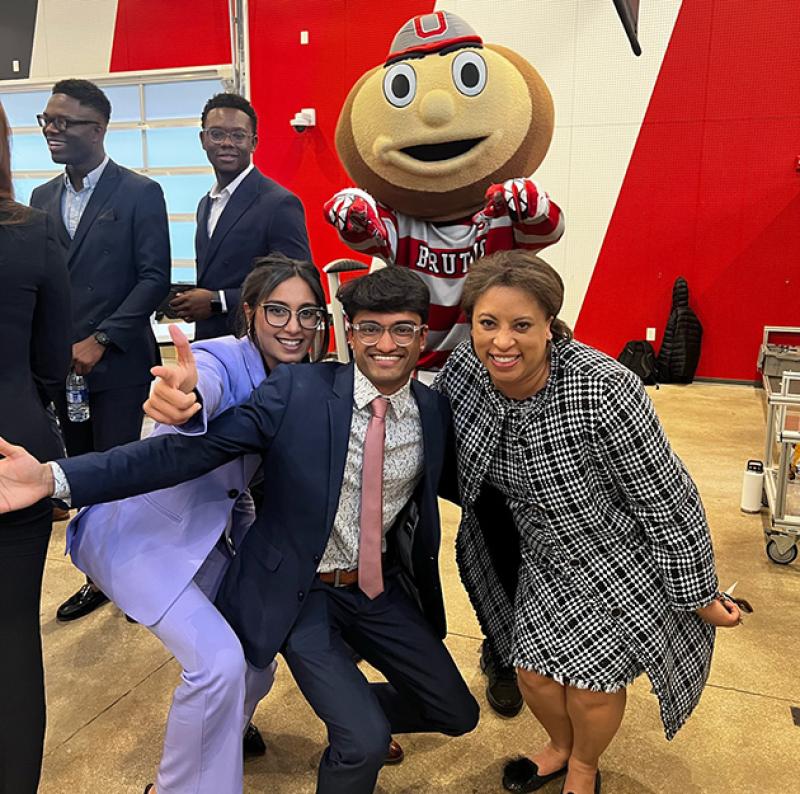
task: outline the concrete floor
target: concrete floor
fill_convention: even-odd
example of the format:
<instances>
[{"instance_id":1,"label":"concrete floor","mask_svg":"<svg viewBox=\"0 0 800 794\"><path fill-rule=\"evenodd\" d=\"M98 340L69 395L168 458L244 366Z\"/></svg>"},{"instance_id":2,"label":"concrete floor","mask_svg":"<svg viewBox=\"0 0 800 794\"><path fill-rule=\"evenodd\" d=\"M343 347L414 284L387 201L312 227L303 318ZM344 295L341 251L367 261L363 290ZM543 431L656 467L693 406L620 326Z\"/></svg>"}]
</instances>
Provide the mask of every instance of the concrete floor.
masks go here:
<instances>
[{"instance_id":1,"label":"concrete floor","mask_svg":"<svg viewBox=\"0 0 800 794\"><path fill-rule=\"evenodd\" d=\"M793 723L791 706L800 706L800 679L795 669L800 659L800 563L777 567L765 558L761 517L741 514L738 507L743 468L747 458L762 458L764 423L761 392L748 387L695 384L687 387L665 386L651 394L674 447L698 482L711 524L722 586L739 581L737 593L750 599L757 610L739 629L720 632L710 681L698 710L672 743L664 739L654 698L644 678L632 686L624 725L603 759L604 791L611 794L799 792L800 728ZM41 793L138 794L154 777L171 692L180 674L176 662L144 628L128 623L116 606L108 605L76 623L63 625L54 620L55 607L81 584L82 577L62 554L65 524L55 525L45 577L42 616L47 675L49 721ZM482 707L481 723L472 735L454 740L435 736L400 736L407 754L404 764L382 771L377 791L389 794L500 792L500 772L506 757L535 750L544 734L527 712L512 720L499 719L486 705L483 678L478 667L481 634L455 569L453 547L459 511L443 503L444 537L441 561L450 631L447 643ZM284 664L275 687L255 715L268 743L268 755L245 764L245 793L312 794L316 768L325 740L322 726L303 700ZM561 783L554 782L541 791L556 794Z\"/></svg>"}]
</instances>

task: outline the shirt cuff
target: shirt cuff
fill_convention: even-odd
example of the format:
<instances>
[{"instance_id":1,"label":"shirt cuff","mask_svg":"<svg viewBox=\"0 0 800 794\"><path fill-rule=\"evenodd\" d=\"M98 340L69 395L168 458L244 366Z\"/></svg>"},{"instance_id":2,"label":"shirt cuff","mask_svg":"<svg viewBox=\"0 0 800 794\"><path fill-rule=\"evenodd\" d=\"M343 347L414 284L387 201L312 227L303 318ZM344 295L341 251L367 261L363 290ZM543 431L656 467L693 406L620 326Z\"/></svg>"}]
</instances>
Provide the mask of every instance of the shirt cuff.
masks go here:
<instances>
[{"instance_id":1,"label":"shirt cuff","mask_svg":"<svg viewBox=\"0 0 800 794\"><path fill-rule=\"evenodd\" d=\"M51 461L47 463L51 468L54 479L54 489L51 498L58 499L66 503L67 507L71 507L71 490L66 476L63 470L57 463Z\"/></svg>"},{"instance_id":2,"label":"shirt cuff","mask_svg":"<svg viewBox=\"0 0 800 794\"><path fill-rule=\"evenodd\" d=\"M222 306L222 313L227 313L228 309L224 290L219 290L218 293Z\"/></svg>"}]
</instances>

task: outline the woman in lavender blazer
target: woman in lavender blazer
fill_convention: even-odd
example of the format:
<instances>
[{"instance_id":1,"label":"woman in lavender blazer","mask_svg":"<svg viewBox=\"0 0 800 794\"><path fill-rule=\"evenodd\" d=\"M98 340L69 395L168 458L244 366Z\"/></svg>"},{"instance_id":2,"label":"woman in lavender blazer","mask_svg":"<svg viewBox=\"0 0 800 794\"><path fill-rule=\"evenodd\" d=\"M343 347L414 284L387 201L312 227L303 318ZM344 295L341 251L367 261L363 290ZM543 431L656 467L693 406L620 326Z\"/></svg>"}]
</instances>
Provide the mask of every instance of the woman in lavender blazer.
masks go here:
<instances>
[{"instance_id":1,"label":"woman in lavender blazer","mask_svg":"<svg viewBox=\"0 0 800 794\"><path fill-rule=\"evenodd\" d=\"M272 686L274 666L260 671L247 665L238 639L213 604L220 581L256 514L248 488L258 473L259 457L248 454L192 481L151 493L81 510L68 527L67 548L75 565L88 575L123 611L155 634L183 666L183 675L173 697L156 784L145 791L167 794L212 791L222 794L239 794L242 790L242 736L256 705ZM178 351L178 367L155 367L153 373L161 378L144 408L156 419L168 419L168 407L159 397L159 386L199 394L201 409L180 428L158 423L153 433L204 434L207 422L229 408L242 403L277 364L307 360L314 341L320 354L327 349L328 323L324 296L316 266L274 254L260 259L242 287L242 336L205 340L190 346L178 328L170 329Z\"/></svg>"}]
</instances>

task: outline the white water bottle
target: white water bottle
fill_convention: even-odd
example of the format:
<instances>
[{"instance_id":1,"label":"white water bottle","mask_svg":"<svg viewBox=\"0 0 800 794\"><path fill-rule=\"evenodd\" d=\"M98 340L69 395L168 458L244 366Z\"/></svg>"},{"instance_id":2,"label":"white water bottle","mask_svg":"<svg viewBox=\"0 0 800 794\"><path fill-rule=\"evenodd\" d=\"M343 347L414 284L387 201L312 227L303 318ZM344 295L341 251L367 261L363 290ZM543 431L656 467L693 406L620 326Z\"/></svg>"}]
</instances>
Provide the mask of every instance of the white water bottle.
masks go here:
<instances>
[{"instance_id":1,"label":"white water bottle","mask_svg":"<svg viewBox=\"0 0 800 794\"><path fill-rule=\"evenodd\" d=\"M66 397L68 418L70 422L79 423L87 421L90 417L89 396L88 388L85 377L74 372L75 371L71 369L66 381Z\"/></svg>"},{"instance_id":2,"label":"white water bottle","mask_svg":"<svg viewBox=\"0 0 800 794\"><path fill-rule=\"evenodd\" d=\"M752 513L759 513L762 508L762 496L764 472L763 463L759 460L748 460L743 478L742 490L740 508L743 512Z\"/></svg>"}]
</instances>

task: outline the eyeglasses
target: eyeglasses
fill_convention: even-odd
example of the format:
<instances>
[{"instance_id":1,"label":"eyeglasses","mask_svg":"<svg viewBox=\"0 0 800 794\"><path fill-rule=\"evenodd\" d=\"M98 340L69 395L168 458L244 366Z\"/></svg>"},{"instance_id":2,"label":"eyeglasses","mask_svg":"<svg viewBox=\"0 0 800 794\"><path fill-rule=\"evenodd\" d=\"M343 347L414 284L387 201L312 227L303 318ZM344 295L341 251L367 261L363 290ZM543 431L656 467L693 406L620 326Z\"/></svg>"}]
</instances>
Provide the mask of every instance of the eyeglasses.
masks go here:
<instances>
[{"instance_id":1,"label":"eyeglasses","mask_svg":"<svg viewBox=\"0 0 800 794\"><path fill-rule=\"evenodd\" d=\"M239 129L230 131L220 128L213 127L208 129L203 129L203 133L214 143L219 144L223 143L229 137L234 145L241 146L254 137L254 135Z\"/></svg>"},{"instance_id":2,"label":"eyeglasses","mask_svg":"<svg viewBox=\"0 0 800 794\"><path fill-rule=\"evenodd\" d=\"M102 126L102 124L96 120L76 119L60 116L50 116L44 113L37 114L36 118L39 126L43 129L52 124L58 132L66 132L69 127L83 125L95 125Z\"/></svg>"},{"instance_id":3,"label":"eyeglasses","mask_svg":"<svg viewBox=\"0 0 800 794\"><path fill-rule=\"evenodd\" d=\"M389 326L384 326L378 323L370 321L349 324L358 340L365 345L376 345L387 331L395 344L402 347L409 346L420 332L428 326L424 325L416 325L410 322L399 322Z\"/></svg>"},{"instance_id":4,"label":"eyeglasses","mask_svg":"<svg viewBox=\"0 0 800 794\"><path fill-rule=\"evenodd\" d=\"M262 306L267 324L276 328L284 328L288 323L294 313L301 328L308 330L317 330L323 326L325 317L325 311L318 307L304 307L294 312L286 306L278 303L263 303Z\"/></svg>"}]
</instances>

